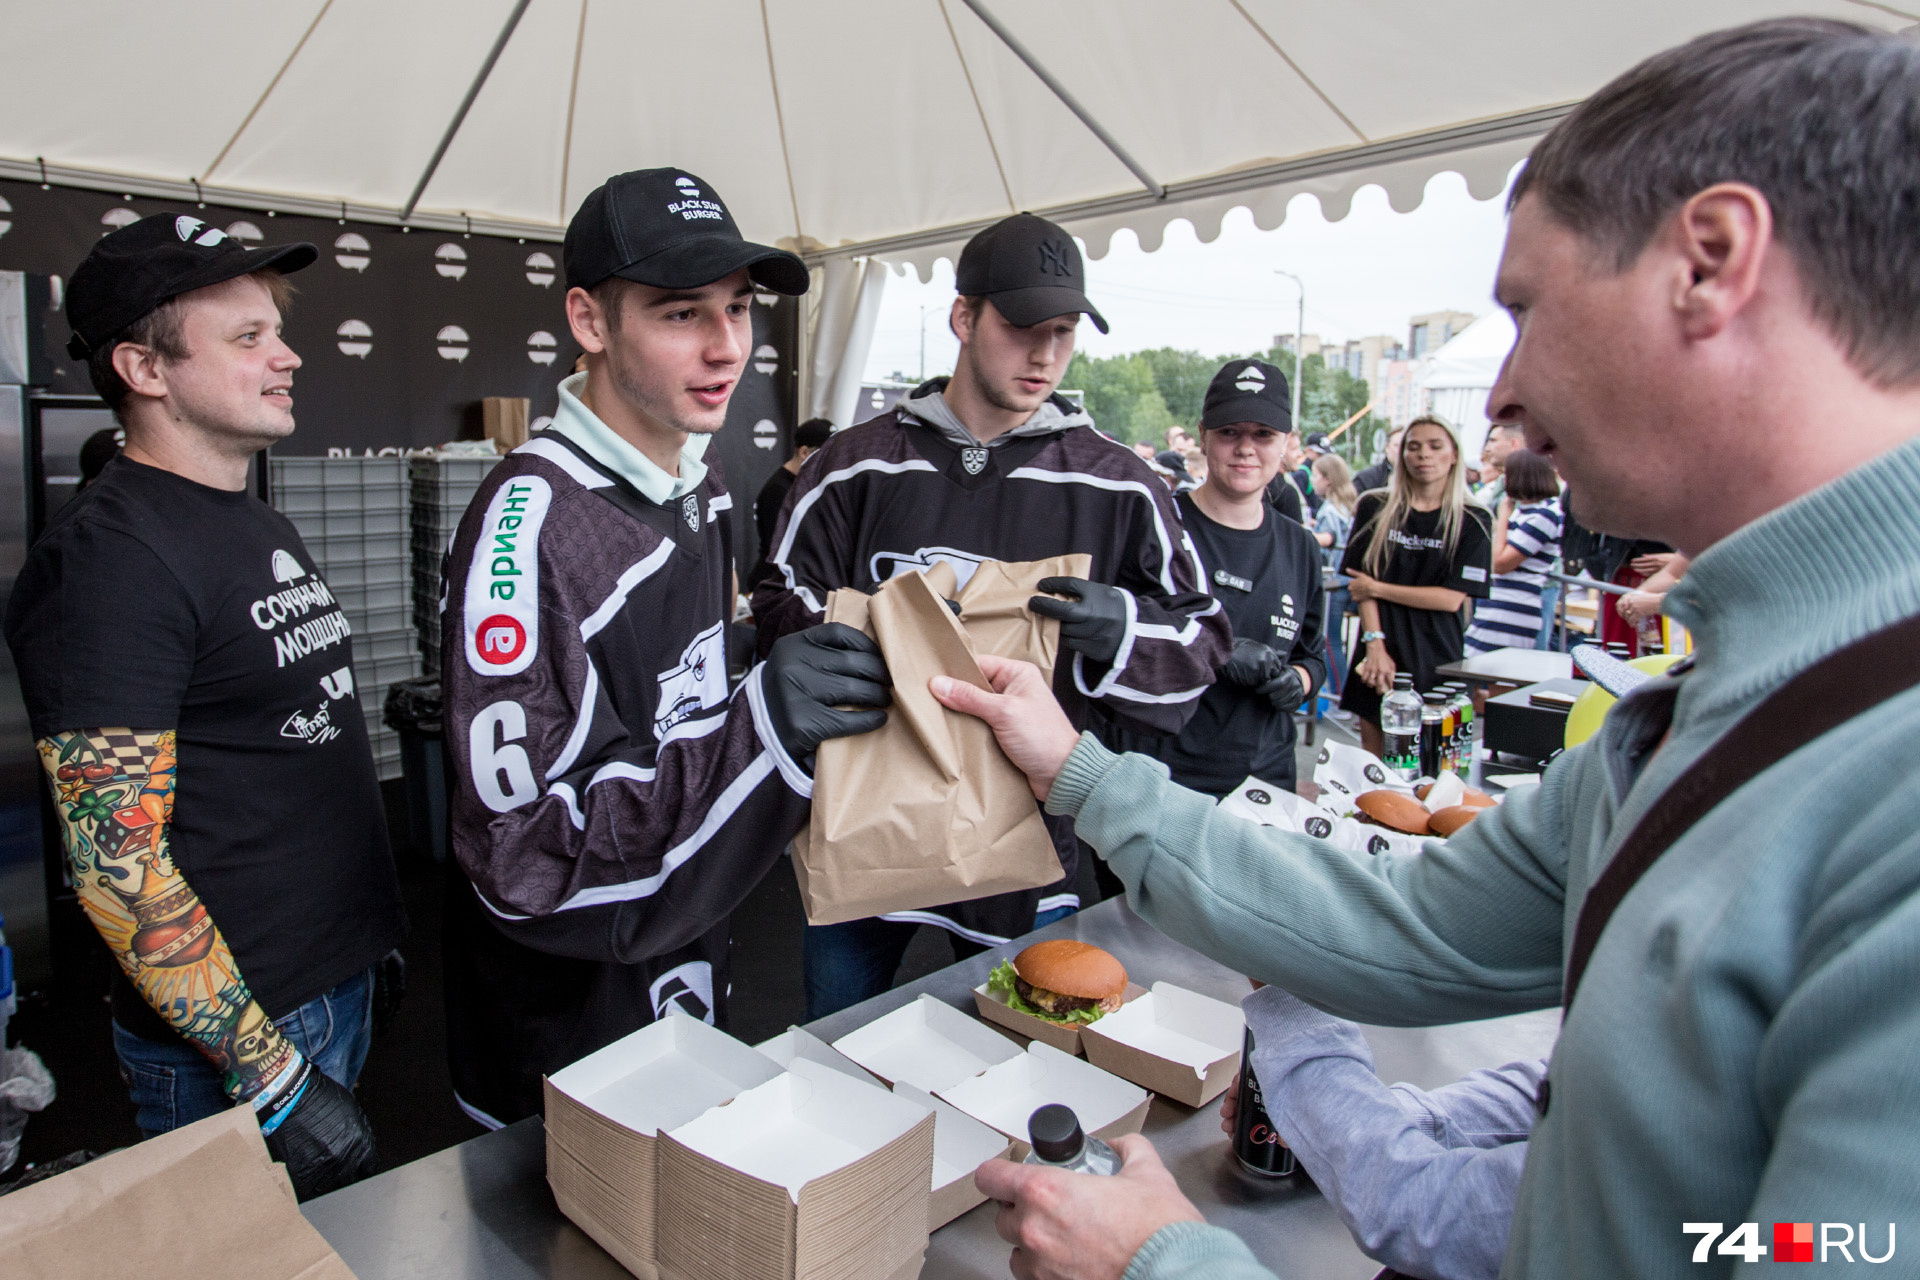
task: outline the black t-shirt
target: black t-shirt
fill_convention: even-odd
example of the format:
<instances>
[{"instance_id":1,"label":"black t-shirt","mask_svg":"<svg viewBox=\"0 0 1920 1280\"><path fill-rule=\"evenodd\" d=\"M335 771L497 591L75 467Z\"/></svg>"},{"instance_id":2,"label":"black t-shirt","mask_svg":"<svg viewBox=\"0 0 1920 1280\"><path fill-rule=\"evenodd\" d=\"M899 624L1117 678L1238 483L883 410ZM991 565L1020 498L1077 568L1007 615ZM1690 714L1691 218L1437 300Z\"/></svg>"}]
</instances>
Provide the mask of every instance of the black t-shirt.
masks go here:
<instances>
[{"instance_id":1,"label":"black t-shirt","mask_svg":"<svg viewBox=\"0 0 1920 1280\"><path fill-rule=\"evenodd\" d=\"M1309 694L1326 682L1326 670L1321 550L1310 531L1269 507L1262 527L1248 531L1219 524L1204 514L1189 494L1176 498L1180 516L1195 547L1204 581L1231 623L1233 636L1263 641L1309 673ZM1204 692L1191 719L1177 738L1122 730L1115 746L1155 756L1167 764L1176 783L1222 797L1251 775L1290 791L1296 778L1294 719L1248 688L1218 680Z\"/></svg>"},{"instance_id":2,"label":"black t-shirt","mask_svg":"<svg viewBox=\"0 0 1920 1280\"><path fill-rule=\"evenodd\" d=\"M1470 503L1465 508L1456 545L1449 556L1443 536L1440 511L1411 511L1401 528L1389 532L1394 550L1378 580L1395 585L1450 588L1479 599L1488 597L1491 562L1490 518L1485 509ZM1381 600L1378 605L1386 647L1400 671L1411 673L1416 690L1429 691L1437 681L1435 669L1463 657L1464 625L1459 613L1419 609ZM1369 493L1357 503L1342 573L1366 572L1363 563L1373 536L1371 521L1384 502L1384 494ZM1379 695L1355 677L1345 684L1341 706L1377 721ZM1355 646L1354 669L1364 656L1364 646Z\"/></svg>"},{"instance_id":3,"label":"black t-shirt","mask_svg":"<svg viewBox=\"0 0 1920 1280\"><path fill-rule=\"evenodd\" d=\"M781 509L796 480L796 475L783 466L776 469L764 484L755 500L754 513L759 539L759 556L763 563L768 558Z\"/></svg>"},{"instance_id":4,"label":"black t-shirt","mask_svg":"<svg viewBox=\"0 0 1920 1280\"><path fill-rule=\"evenodd\" d=\"M178 770L170 840L171 858L229 943L242 976L270 1017L281 1017L375 962L400 942L405 922L345 622L292 523L248 493L213 489L121 457L65 508L29 552L9 605L6 626L35 738L82 728L176 729ZM122 977L115 992L114 1013L130 1031L163 1039L167 1028Z\"/></svg>"},{"instance_id":5,"label":"black t-shirt","mask_svg":"<svg viewBox=\"0 0 1920 1280\"><path fill-rule=\"evenodd\" d=\"M1356 493L1365 493L1372 490L1386 487L1391 480L1392 470L1391 464L1384 459L1363 469L1353 477Z\"/></svg>"},{"instance_id":6,"label":"black t-shirt","mask_svg":"<svg viewBox=\"0 0 1920 1280\"><path fill-rule=\"evenodd\" d=\"M1301 494L1285 473L1280 473L1269 483L1266 493L1266 501L1288 519L1297 524L1303 524L1303 508Z\"/></svg>"}]
</instances>

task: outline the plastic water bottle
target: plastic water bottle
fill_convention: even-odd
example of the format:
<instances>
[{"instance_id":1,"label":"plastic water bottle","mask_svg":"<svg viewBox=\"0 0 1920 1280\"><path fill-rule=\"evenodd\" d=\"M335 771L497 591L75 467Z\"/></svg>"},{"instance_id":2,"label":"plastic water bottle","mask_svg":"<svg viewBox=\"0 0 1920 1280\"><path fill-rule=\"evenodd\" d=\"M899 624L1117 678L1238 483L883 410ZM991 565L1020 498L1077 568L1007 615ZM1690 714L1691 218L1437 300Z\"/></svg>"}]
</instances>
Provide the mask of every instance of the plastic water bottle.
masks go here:
<instances>
[{"instance_id":1,"label":"plastic water bottle","mask_svg":"<svg viewBox=\"0 0 1920 1280\"><path fill-rule=\"evenodd\" d=\"M1034 1111L1029 1120L1029 1136L1032 1149L1023 1163L1060 1168L1102 1176L1110 1176L1119 1172L1123 1161L1107 1143L1084 1134L1074 1110L1061 1104L1049 1104Z\"/></svg>"},{"instance_id":2,"label":"plastic water bottle","mask_svg":"<svg viewBox=\"0 0 1920 1280\"><path fill-rule=\"evenodd\" d=\"M1396 674L1394 690L1382 701L1381 722L1385 742L1386 764L1408 782L1414 781L1420 774L1420 746L1423 699L1413 691L1410 673Z\"/></svg>"}]
</instances>

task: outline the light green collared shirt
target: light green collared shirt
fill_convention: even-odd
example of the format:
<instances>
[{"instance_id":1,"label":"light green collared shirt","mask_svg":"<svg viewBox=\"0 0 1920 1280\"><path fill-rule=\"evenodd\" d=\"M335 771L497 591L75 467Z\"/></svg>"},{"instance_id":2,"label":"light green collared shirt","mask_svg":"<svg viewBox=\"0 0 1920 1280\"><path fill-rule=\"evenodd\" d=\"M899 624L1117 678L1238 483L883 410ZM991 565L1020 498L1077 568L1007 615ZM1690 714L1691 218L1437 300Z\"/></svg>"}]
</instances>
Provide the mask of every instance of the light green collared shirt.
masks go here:
<instances>
[{"instance_id":1,"label":"light green collared shirt","mask_svg":"<svg viewBox=\"0 0 1920 1280\"><path fill-rule=\"evenodd\" d=\"M598 462L632 484L647 500L663 506L699 488L709 470L702 459L711 438L707 433L690 433L680 454L679 477L670 476L642 452L599 419L579 398L588 376L584 372L571 375L559 384L559 407L551 427L589 453Z\"/></svg>"}]
</instances>

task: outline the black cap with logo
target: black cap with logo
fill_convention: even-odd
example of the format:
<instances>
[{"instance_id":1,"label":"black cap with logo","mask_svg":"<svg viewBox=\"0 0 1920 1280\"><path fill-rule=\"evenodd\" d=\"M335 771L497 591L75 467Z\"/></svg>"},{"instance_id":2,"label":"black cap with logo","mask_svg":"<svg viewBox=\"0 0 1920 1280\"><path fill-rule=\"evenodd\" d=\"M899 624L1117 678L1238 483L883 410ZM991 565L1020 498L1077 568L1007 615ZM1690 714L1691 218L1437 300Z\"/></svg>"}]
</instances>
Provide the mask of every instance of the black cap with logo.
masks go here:
<instances>
[{"instance_id":1,"label":"black cap with logo","mask_svg":"<svg viewBox=\"0 0 1920 1280\"><path fill-rule=\"evenodd\" d=\"M618 174L587 195L569 223L563 250L566 284L588 289L614 276L665 289L699 289L746 267L753 282L781 294L805 294L810 281L805 263L790 252L745 241L717 193L704 181L678 168L659 168Z\"/></svg>"},{"instance_id":2,"label":"black cap with logo","mask_svg":"<svg viewBox=\"0 0 1920 1280\"><path fill-rule=\"evenodd\" d=\"M1324 453L1331 452L1332 448L1331 440L1328 434L1324 432L1315 432L1307 435L1303 441L1303 447L1308 450Z\"/></svg>"},{"instance_id":3,"label":"black cap with logo","mask_svg":"<svg viewBox=\"0 0 1920 1280\"><path fill-rule=\"evenodd\" d=\"M67 345L70 356L82 360L172 297L268 268L289 274L314 263L319 253L313 244L305 243L250 249L202 219L184 214L162 213L143 218L104 236L75 270L65 290L65 308L72 335Z\"/></svg>"},{"instance_id":4,"label":"black cap with logo","mask_svg":"<svg viewBox=\"0 0 1920 1280\"><path fill-rule=\"evenodd\" d=\"M1234 360L1223 366L1212 379L1205 394L1200 426L1205 429L1246 422L1262 424L1284 434L1293 431L1289 385L1284 374L1274 365L1258 360Z\"/></svg>"},{"instance_id":5,"label":"black cap with logo","mask_svg":"<svg viewBox=\"0 0 1920 1280\"><path fill-rule=\"evenodd\" d=\"M1037 215L1022 213L1008 217L975 235L964 248L956 268L956 292L965 297L986 296L1009 324L1023 328L1066 313L1085 313L1104 335L1109 325L1086 297L1084 265L1076 243L1064 229Z\"/></svg>"}]
</instances>

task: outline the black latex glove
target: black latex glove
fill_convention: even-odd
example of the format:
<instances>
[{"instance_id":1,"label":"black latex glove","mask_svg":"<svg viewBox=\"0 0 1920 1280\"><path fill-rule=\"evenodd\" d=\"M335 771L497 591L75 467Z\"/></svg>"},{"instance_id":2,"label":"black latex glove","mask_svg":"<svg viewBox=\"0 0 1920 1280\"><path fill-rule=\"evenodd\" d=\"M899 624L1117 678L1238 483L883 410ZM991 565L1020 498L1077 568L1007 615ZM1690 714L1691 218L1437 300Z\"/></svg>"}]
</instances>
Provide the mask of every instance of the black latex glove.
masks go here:
<instances>
[{"instance_id":1,"label":"black latex glove","mask_svg":"<svg viewBox=\"0 0 1920 1280\"><path fill-rule=\"evenodd\" d=\"M1245 687L1258 687L1278 677L1288 668L1282 656L1270 646L1260 641L1244 637L1235 637L1231 656L1219 670L1218 677L1222 682Z\"/></svg>"},{"instance_id":2,"label":"black latex glove","mask_svg":"<svg viewBox=\"0 0 1920 1280\"><path fill-rule=\"evenodd\" d=\"M1049 577L1036 584L1039 591L1076 597L1072 600L1062 600L1040 595L1032 596L1028 602L1031 612L1060 621L1061 644L1101 663L1111 663L1117 654L1125 633L1127 616L1126 592L1119 588L1074 577Z\"/></svg>"},{"instance_id":3,"label":"black latex glove","mask_svg":"<svg viewBox=\"0 0 1920 1280\"><path fill-rule=\"evenodd\" d=\"M841 623L826 623L783 637L775 643L764 667L762 687L774 732L792 760L803 761L826 739L865 733L879 728L887 721L884 710L840 710L838 703L868 708L883 708L891 703L890 677L877 644L861 632Z\"/></svg>"},{"instance_id":4,"label":"black latex glove","mask_svg":"<svg viewBox=\"0 0 1920 1280\"><path fill-rule=\"evenodd\" d=\"M373 990L371 1000L373 1031L376 1036L383 1035L393 1021L404 999L406 988L406 963L400 951L396 948L375 964L373 971Z\"/></svg>"},{"instance_id":5,"label":"black latex glove","mask_svg":"<svg viewBox=\"0 0 1920 1280\"><path fill-rule=\"evenodd\" d=\"M299 1199L303 1201L346 1186L374 1174L377 1162L370 1122L350 1092L307 1061L299 1069L305 1074L287 1087L276 1102L258 1115L271 1156L284 1164Z\"/></svg>"},{"instance_id":6,"label":"black latex glove","mask_svg":"<svg viewBox=\"0 0 1920 1280\"><path fill-rule=\"evenodd\" d=\"M1267 698L1275 710L1284 714L1291 714L1305 701L1308 691L1297 669L1287 665L1279 675L1261 684L1254 692Z\"/></svg>"}]
</instances>

